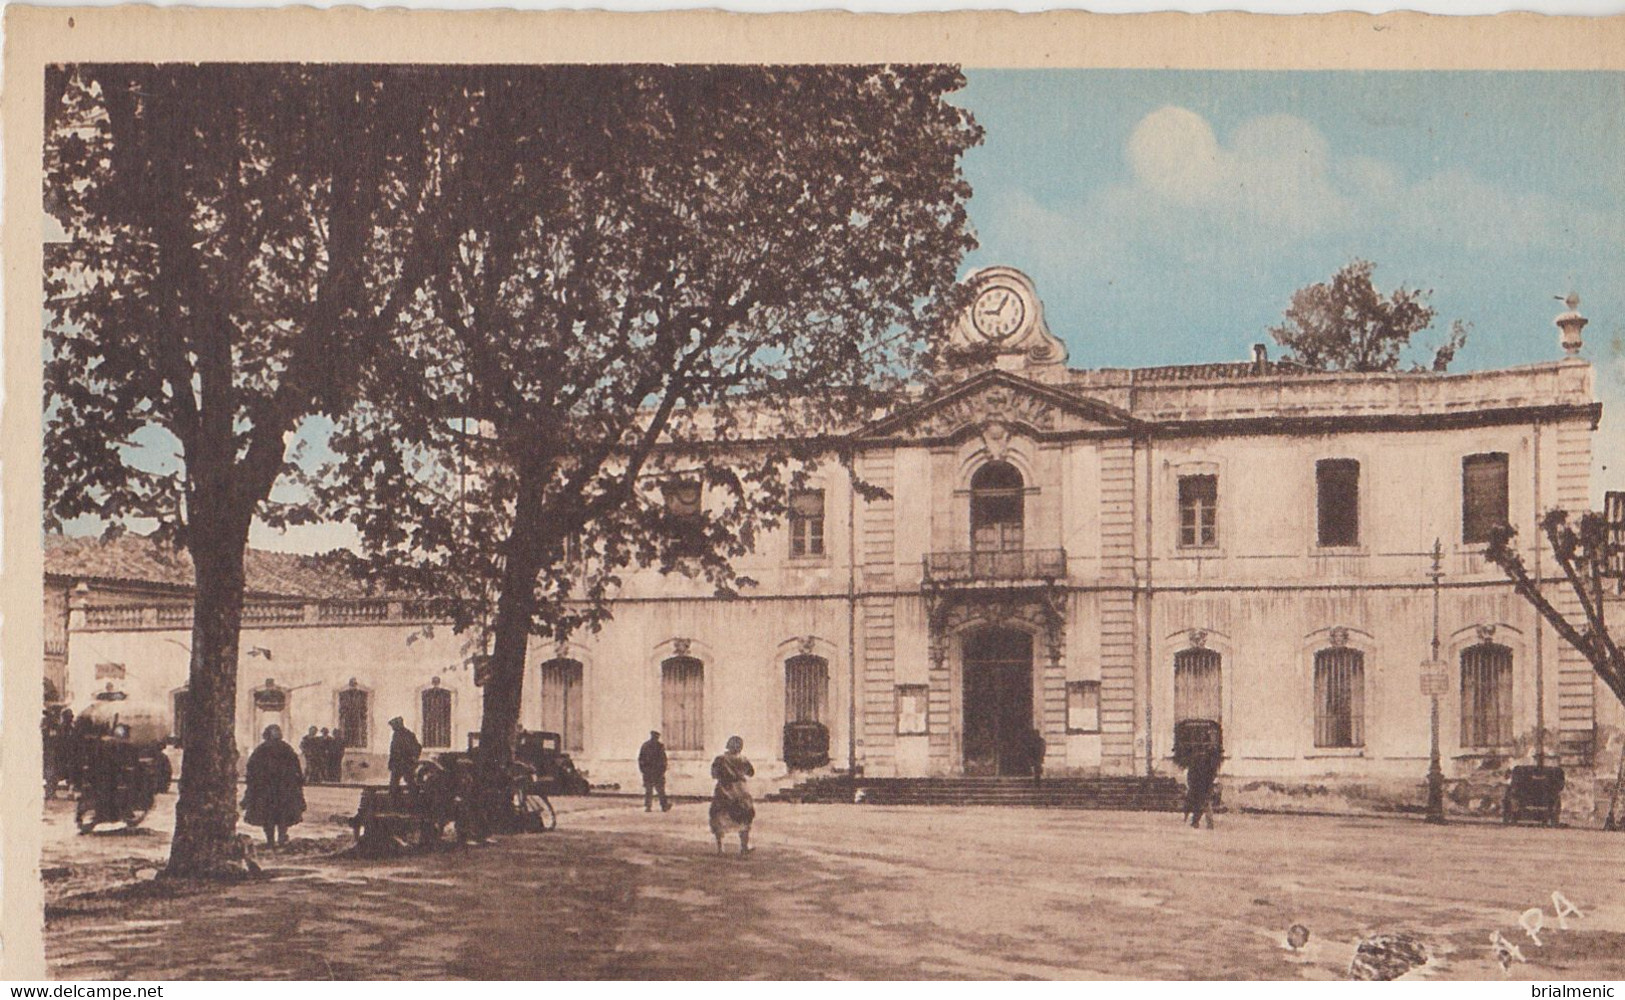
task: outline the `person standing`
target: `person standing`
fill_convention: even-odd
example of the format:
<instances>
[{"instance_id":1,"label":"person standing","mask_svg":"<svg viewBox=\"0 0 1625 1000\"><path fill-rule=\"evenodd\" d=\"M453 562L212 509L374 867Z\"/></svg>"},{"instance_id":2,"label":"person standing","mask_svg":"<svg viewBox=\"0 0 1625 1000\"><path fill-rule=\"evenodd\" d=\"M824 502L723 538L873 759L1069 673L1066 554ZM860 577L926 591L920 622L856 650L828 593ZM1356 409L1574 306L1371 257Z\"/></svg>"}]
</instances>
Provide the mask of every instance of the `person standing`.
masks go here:
<instances>
[{"instance_id":1,"label":"person standing","mask_svg":"<svg viewBox=\"0 0 1625 1000\"><path fill-rule=\"evenodd\" d=\"M61 718L57 708L48 704L43 710L40 726L42 745L44 772L44 796L47 800L55 798L58 785L61 779L62 746L65 741L64 734L60 724Z\"/></svg>"},{"instance_id":2,"label":"person standing","mask_svg":"<svg viewBox=\"0 0 1625 1000\"><path fill-rule=\"evenodd\" d=\"M1040 730L1035 727L1030 730L1027 739L1027 752L1033 780L1034 787L1041 786L1042 776L1047 749L1047 744Z\"/></svg>"},{"instance_id":3,"label":"person standing","mask_svg":"<svg viewBox=\"0 0 1625 1000\"><path fill-rule=\"evenodd\" d=\"M338 783L341 779L345 742L342 728L334 727L329 735L326 729L323 733L323 764L325 779L331 783Z\"/></svg>"},{"instance_id":4,"label":"person standing","mask_svg":"<svg viewBox=\"0 0 1625 1000\"><path fill-rule=\"evenodd\" d=\"M1192 828L1198 827L1205 813L1207 827L1212 830L1211 798L1217 775L1222 763L1222 750L1217 747L1204 747L1193 754L1188 772L1187 796L1185 808L1189 815Z\"/></svg>"},{"instance_id":5,"label":"person standing","mask_svg":"<svg viewBox=\"0 0 1625 1000\"><path fill-rule=\"evenodd\" d=\"M750 853L749 838L755 815L754 805L746 780L755 774L750 761L742 755L743 742L741 737L733 736L727 740L725 753L714 758L711 775L717 782L709 812L710 825L717 844L717 853L722 854L722 839L727 832L738 831L741 856Z\"/></svg>"},{"instance_id":6,"label":"person standing","mask_svg":"<svg viewBox=\"0 0 1625 1000\"><path fill-rule=\"evenodd\" d=\"M658 731L651 731L649 739L639 748L638 763L644 784L646 813L652 810L654 798L658 795L660 806L663 812L669 811L671 807L665 788L665 782L668 765L667 753Z\"/></svg>"},{"instance_id":7,"label":"person standing","mask_svg":"<svg viewBox=\"0 0 1625 1000\"><path fill-rule=\"evenodd\" d=\"M245 823L263 828L268 846L288 844L288 828L301 822L306 805L303 793L303 778L299 759L293 748L283 741L280 727L273 724L264 730L262 743L251 754L246 767L246 786L243 801Z\"/></svg>"},{"instance_id":8,"label":"person standing","mask_svg":"<svg viewBox=\"0 0 1625 1000\"><path fill-rule=\"evenodd\" d=\"M325 779L321 762L322 746L317 727L311 726L305 736L301 739L300 752L303 759L306 778L311 784Z\"/></svg>"},{"instance_id":9,"label":"person standing","mask_svg":"<svg viewBox=\"0 0 1625 1000\"><path fill-rule=\"evenodd\" d=\"M398 716L389 721L393 734L390 747L388 762L390 773L389 787L391 796L398 796L403 779L408 788L412 787L412 776L421 755L422 747L415 734L404 725L404 720Z\"/></svg>"}]
</instances>

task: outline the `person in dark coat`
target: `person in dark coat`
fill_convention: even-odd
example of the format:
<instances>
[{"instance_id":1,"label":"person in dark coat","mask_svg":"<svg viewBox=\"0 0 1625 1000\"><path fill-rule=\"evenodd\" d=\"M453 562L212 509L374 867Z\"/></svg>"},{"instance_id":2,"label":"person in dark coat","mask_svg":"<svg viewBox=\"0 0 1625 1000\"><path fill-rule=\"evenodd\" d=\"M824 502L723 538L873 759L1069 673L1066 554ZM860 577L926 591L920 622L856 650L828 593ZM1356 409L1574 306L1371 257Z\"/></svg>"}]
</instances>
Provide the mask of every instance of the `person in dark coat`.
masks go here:
<instances>
[{"instance_id":1,"label":"person in dark coat","mask_svg":"<svg viewBox=\"0 0 1625 1000\"><path fill-rule=\"evenodd\" d=\"M642 776L645 792L645 806L646 812L652 811L653 800L657 794L663 812L670 810L671 805L666 793L665 784L668 761L666 750L661 741L659 731L650 731L650 737L640 748L638 756L638 765Z\"/></svg>"},{"instance_id":2,"label":"person in dark coat","mask_svg":"<svg viewBox=\"0 0 1625 1000\"><path fill-rule=\"evenodd\" d=\"M334 727L330 734L325 728L322 734L324 780L333 783L340 782L342 775L342 766L345 744L342 728Z\"/></svg>"},{"instance_id":3,"label":"person in dark coat","mask_svg":"<svg viewBox=\"0 0 1625 1000\"><path fill-rule=\"evenodd\" d=\"M288 827L300 823L306 806L303 794L303 777L298 756L292 747L283 741L280 726L270 725L264 730L263 741L250 756L246 768L246 790L242 802L245 822L263 828L268 845L288 844Z\"/></svg>"},{"instance_id":4,"label":"person in dark coat","mask_svg":"<svg viewBox=\"0 0 1625 1000\"><path fill-rule=\"evenodd\" d=\"M1047 751L1047 744L1040 730L1036 727L1031 729L1027 737L1027 755L1035 788L1041 784L1044 763Z\"/></svg>"},{"instance_id":5,"label":"person in dark coat","mask_svg":"<svg viewBox=\"0 0 1625 1000\"><path fill-rule=\"evenodd\" d=\"M322 763L323 745L316 726L311 726L305 736L301 739L300 752L303 759L306 777L310 784L325 780Z\"/></svg>"},{"instance_id":6,"label":"person in dark coat","mask_svg":"<svg viewBox=\"0 0 1625 1000\"><path fill-rule=\"evenodd\" d=\"M413 732L406 727L402 718L398 716L390 720L389 724L393 730L388 761L390 773L390 794L397 797L403 780L408 789L412 786L412 776L420 757L422 749L421 744Z\"/></svg>"},{"instance_id":7,"label":"person in dark coat","mask_svg":"<svg viewBox=\"0 0 1625 1000\"><path fill-rule=\"evenodd\" d=\"M1199 827L1202 817L1206 813L1208 829L1212 829L1211 798L1217 775L1222 763L1222 750L1215 747L1206 747L1195 752L1190 763L1187 778L1187 796L1184 809L1189 814L1192 827Z\"/></svg>"}]
</instances>

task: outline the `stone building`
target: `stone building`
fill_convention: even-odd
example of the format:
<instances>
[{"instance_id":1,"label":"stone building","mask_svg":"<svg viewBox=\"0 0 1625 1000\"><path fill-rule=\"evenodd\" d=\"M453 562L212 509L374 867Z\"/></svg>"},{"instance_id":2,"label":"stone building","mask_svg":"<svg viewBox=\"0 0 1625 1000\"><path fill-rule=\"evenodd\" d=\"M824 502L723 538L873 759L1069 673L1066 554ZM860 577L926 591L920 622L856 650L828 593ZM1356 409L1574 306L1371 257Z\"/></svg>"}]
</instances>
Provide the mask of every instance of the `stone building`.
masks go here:
<instances>
[{"instance_id":1,"label":"stone building","mask_svg":"<svg viewBox=\"0 0 1625 1000\"><path fill-rule=\"evenodd\" d=\"M1539 552L1538 514L1589 505L1591 440L1600 418L1591 365L1578 356L1580 318L1562 317L1567 355L1547 363L1477 373L1318 373L1256 355L1244 362L1113 370L1070 369L1030 280L1012 269L978 271L976 302L948 336L986 351L989 361L934 397L913 399L850 435L857 473L891 497L866 503L832 462L792 501L790 522L742 561L755 590L723 602L683 575L631 574L602 634L533 647L526 683L525 726L557 730L596 782L636 783L635 750L651 728L664 731L677 787L697 791L725 738L741 734L760 772L786 779L785 727L817 723L828 733L830 766L880 777L1022 773L1022 740L1041 730L1050 773L1130 775L1169 772L1175 722L1206 717L1222 724L1227 774L1241 779L1417 782L1427 766L1430 726L1422 674L1441 672L1441 737L1447 775L1460 778L1529 753L1539 726L1548 752L1571 766L1589 763L1599 723L1619 724L1586 662L1539 621L1482 553L1490 526L1512 523L1529 566L1555 569ZM478 723L479 702L461 639L422 620L412 603L334 594L323 600L269 595L251 600L243 638L242 694L242 744L274 715L296 734L311 725L343 727L354 774L377 769L391 715L402 714L431 745L458 746ZM66 684L75 698L97 688L96 663L123 662L129 695L170 707L185 683L184 612L73 609Z\"/></svg>"}]
</instances>

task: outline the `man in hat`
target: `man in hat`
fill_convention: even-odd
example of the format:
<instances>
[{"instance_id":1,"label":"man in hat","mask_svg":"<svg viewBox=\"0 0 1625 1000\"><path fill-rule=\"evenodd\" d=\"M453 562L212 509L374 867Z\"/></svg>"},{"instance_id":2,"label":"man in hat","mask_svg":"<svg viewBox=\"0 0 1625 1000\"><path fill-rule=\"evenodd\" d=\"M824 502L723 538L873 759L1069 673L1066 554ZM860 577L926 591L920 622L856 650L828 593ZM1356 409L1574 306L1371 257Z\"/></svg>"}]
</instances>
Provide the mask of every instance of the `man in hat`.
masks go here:
<instances>
[{"instance_id":1,"label":"man in hat","mask_svg":"<svg viewBox=\"0 0 1625 1000\"><path fill-rule=\"evenodd\" d=\"M300 751L304 761L304 775L307 784L315 784L326 780L323 756L324 747L316 726L310 726L306 735L300 741Z\"/></svg>"},{"instance_id":2,"label":"man in hat","mask_svg":"<svg viewBox=\"0 0 1625 1000\"><path fill-rule=\"evenodd\" d=\"M653 800L657 794L663 812L668 811L671 807L665 788L665 778L668 764L666 751L660 739L660 732L651 730L649 739L640 747L638 762L645 789L645 804L646 812L652 811Z\"/></svg>"},{"instance_id":3,"label":"man in hat","mask_svg":"<svg viewBox=\"0 0 1625 1000\"><path fill-rule=\"evenodd\" d=\"M392 797L397 797L403 779L410 788L412 774L418 762L422 748L415 734L404 726L404 720L398 716L388 721L393 733L390 748L388 762L390 773L390 793Z\"/></svg>"}]
</instances>

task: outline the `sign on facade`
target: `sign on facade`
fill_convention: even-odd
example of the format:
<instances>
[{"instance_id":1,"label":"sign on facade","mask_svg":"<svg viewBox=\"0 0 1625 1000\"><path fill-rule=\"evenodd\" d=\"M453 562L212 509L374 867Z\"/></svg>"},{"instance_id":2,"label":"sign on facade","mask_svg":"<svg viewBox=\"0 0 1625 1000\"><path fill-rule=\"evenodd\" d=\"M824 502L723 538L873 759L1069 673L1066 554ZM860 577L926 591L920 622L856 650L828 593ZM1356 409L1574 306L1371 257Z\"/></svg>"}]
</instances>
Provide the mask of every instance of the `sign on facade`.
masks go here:
<instances>
[{"instance_id":1,"label":"sign on facade","mask_svg":"<svg viewBox=\"0 0 1625 1000\"><path fill-rule=\"evenodd\" d=\"M1424 661L1421 665L1420 684L1421 692L1424 696L1435 697L1447 695L1449 691L1449 680L1446 668L1446 664L1442 661Z\"/></svg>"}]
</instances>

